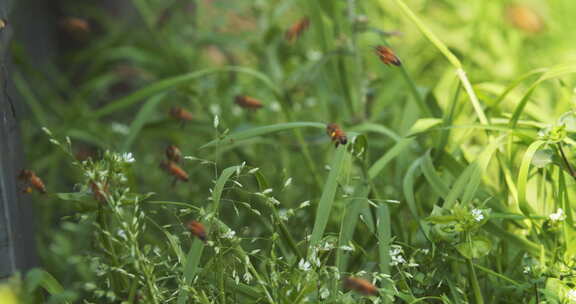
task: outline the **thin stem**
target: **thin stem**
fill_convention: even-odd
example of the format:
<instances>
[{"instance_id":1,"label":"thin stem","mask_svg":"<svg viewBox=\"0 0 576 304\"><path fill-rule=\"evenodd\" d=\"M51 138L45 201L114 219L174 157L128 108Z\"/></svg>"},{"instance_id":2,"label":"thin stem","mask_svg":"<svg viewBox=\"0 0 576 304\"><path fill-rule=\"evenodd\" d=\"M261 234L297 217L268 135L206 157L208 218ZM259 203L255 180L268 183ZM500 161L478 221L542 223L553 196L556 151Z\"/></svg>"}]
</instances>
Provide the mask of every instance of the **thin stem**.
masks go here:
<instances>
[{"instance_id":1,"label":"thin stem","mask_svg":"<svg viewBox=\"0 0 576 304\"><path fill-rule=\"evenodd\" d=\"M557 145L563 160L571 176L576 179L576 173L570 164L565 154L561 143L557 143Z\"/></svg>"}]
</instances>

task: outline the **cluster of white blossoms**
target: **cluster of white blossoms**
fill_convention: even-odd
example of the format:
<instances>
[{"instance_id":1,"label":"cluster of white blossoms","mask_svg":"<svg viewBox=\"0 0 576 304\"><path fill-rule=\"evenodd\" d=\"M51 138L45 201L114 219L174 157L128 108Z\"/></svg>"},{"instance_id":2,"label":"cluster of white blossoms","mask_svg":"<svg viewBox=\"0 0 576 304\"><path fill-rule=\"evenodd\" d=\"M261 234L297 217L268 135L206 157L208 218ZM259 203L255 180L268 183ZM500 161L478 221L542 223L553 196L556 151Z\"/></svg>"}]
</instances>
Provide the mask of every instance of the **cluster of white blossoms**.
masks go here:
<instances>
[{"instance_id":1,"label":"cluster of white blossoms","mask_svg":"<svg viewBox=\"0 0 576 304\"><path fill-rule=\"evenodd\" d=\"M406 263L406 261L404 257L403 256L403 250L401 246L396 245L392 245L390 251L390 258L391 258L390 262L390 266L397 266Z\"/></svg>"},{"instance_id":2,"label":"cluster of white blossoms","mask_svg":"<svg viewBox=\"0 0 576 304\"><path fill-rule=\"evenodd\" d=\"M562 208L558 208L556 212L549 215L549 219L553 222L556 222L563 221L566 217Z\"/></svg>"},{"instance_id":3,"label":"cluster of white blossoms","mask_svg":"<svg viewBox=\"0 0 576 304\"><path fill-rule=\"evenodd\" d=\"M481 209L476 208L472 210L471 209L471 214L475 221L479 222L483 220L484 219L484 215Z\"/></svg>"}]
</instances>

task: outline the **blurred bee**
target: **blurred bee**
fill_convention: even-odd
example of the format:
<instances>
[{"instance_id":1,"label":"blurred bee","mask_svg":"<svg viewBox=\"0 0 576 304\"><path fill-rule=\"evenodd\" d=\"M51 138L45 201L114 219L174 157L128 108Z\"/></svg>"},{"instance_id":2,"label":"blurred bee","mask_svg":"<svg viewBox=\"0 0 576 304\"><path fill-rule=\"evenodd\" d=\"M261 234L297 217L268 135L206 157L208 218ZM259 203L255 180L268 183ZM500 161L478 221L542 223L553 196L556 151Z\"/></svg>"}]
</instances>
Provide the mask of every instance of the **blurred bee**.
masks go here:
<instances>
[{"instance_id":1,"label":"blurred bee","mask_svg":"<svg viewBox=\"0 0 576 304\"><path fill-rule=\"evenodd\" d=\"M530 7L516 4L511 6L507 8L506 15L509 21L517 28L525 32L533 34L541 31L544 27L544 23L539 15L532 9Z\"/></svg>"},{"instance_id":2,"label":"blurred bee","mask_svg":"<svg viewBox=\"0 0 576 304\"><path fill-rule=\"evenodd\" d=\"M160 165L160 167L170 174L174 176L173 186L179 180L185 182L189 181L189 177L187 173L179 166L174 162L170 160L166 160L168 161L162 161Z\"/></svg>"},{"instance_id":3,"label":"blurred bee","mask_svg":"<svg viewBox=\"0 0 576 304\"><path fill-rule=\"evenodd\" d=\"M23 191L25 193L30 193L32 192L32 188L36 189L39 193L45 194L47 191L44 183L43 182L33 171L29 170L22 170L18 176L18 178L26 183L26 185Z\"/></svg>"},{"instance_id":4,"label":"blurred bee","mask_svg":"<svg viewBox=\"0 0 576 304\"><path fill-rule=\"evenodd\" d=\"M310 25L310 20L308 17L304 17L294 24L286 31L285 36L286 40L290 43L294 43L303 33Z\"/></svg>"},{"instance_id":5,"label":"blurred bee","mask_svg":"<svg viewBox=\"0 0 576 304\"><path fill-rule=\"evenodd\" d=\"M255 110L263 107L263 106L262 102L252 97L248 96L236 96L235 99L235 103L243 108L249 109L253 109Z\"/></svg>"},{"instance_id":6,"label":"blurred bee","mask_svg":"<svg viewBox=\"0 0 576 304\"><path fill-rule=\"evenodd\" d=\"M345 145L347 144L347 137L345 133L340 127L338 124L334 123L330 123L329 125L328 123L326 130L331 139L335 144L337 148L340 144Z\"/></svg>"},{"instance_id":7,"label":"blurred bee","mask_svg":"<svg viewBox=\"0 0 576 304\"><path fill-rule=\"evenodd\" d=\"M372 296L374 296L378 295L378 291L377 287L372 284L368 281L362 278L353 277L349 277L344 279L344 288L346 289L355 291L363 295Z\"/></svg>"},{"instance_id":8,"label":"blurred bee","mask_svg":"<svg viewBox=\"0 0 576 304\"><path fill-rule=\"evenodd\" d=\"M199 238L201 241L205 242L207 241L207 237L205 229L203 224L197 221L192 220L186 224L187 229L195 236Z\"/></svg>"},{"instance_id":9,"label":"blurred bee","mask_svg":"<svg viewBox=\"0 0 576 304\"><path fill-rule=\"evenodd\" d=\"M69 34L80 35L85 35L89 33L90 33L91 29L90 24L85 20L81 18L75 17L66 17L68 18L63 18L61 21L61 25Z\"/></svg>"},{"instance_id":10,"label":"blurred bee","mask_svg":"<svg viewBox=\"0 0 576 304\"><path fill-rule=\"evenodd\" d=\"M184 123L188 121L191 121L193 118L192 114L188 111L180 107L174 107L172 108L171 108L169 114L170 112L171 117Z\"/></svg>"},{"instance_id":11,"label":"blurred bee","mask_svg":"<svg viewBox=\"0 0 576 304\"><path fill-rule=\"evenodd\" d=\"M376 46L375 49L376 53L381 61L385 64L388 65L392 64L397 66L401 66L401 63L399 59L389 47L383 46Z\"/></svg>"},{"instance_id":12,"label":"blurred bee","mask_svg":"<svg viewBox=\"0 0 576 304\"><path fill-rule=\"evenodd\" d=\"M5 19L0 19L0 30L4 29L8 24L7 20Z\"/></svg>"},{"instance_id":13,"label":"blurred bee","mask_svg":"<svg viewBox=\"0 0 576 304\"><path fill-rule=\"evenodd\" d=\"M180 149L176 146L175 145L171 145L167 147L165 153L166 153L166 157L171 161L178 163L181 159L182 154L181 153Z\"/></svg>"}]
</instances>

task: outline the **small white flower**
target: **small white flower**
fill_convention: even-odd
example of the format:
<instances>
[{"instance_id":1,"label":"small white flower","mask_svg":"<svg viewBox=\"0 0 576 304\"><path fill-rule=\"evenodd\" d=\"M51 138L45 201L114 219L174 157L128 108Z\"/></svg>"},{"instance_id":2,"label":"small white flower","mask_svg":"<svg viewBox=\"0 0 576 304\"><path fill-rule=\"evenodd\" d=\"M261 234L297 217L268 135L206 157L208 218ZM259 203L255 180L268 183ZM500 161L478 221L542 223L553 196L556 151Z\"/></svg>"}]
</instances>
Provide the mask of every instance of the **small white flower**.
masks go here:
<instances>
[{"instance_id":1,"label":"small white flower","mask_svg":"<svg viewBox=\"0 0 576 304\"><path fill-rule=\"evenodd\" d=\"M562 208L558 208L556 212L549 215L549 219L553 222L556 222L563 221L566 217L564 213Z\"/></svg>"},{"instance_id":2,"label":"small white flower","mask_svg":"<svg viewBox=\"0 0 576 304\"><path fill-rule=\"evenodd\" d=\"M309 271L311 268L311 263L306 260L302 259L301 259L298 264L298 268L303 271Z\"/></svg>"},{"instance_id":3,"label":"small white flower","mask_svg":"<svg viewBox=\"0 0 576 304\"><path fill-rule=\"evenodd\" d=\"M236 233L234 230L231 229L229 230L223 235L222 234L222 238L227 239L233 239L235 237Z\"/></svg>"},{"instance_id":4,"label":"small white flower","mask_svg":"<svg viewBox=\"0 0 576 304\"><path fill-rule=\"evenodd\" d=\"M217 129L219 125L219 116L217 115L214 116L213 125L215 129Z\"/></svg>"},{"instance_id":5,"label":"small white flower","mask_svg":"<svg viewBox=\"0 0 576 304\"><path fill-rule=\"evenodd\" d=\"M111 128L113 132L123 135L128 135L130 132L130 130L128 126L124 124L115 122L114 121L111 125Z\"/></svg>"},{"instance_id":6,"label":"small white flower","mask_svg":"<svg viewBox=\"0 0 576 304\"><path fill-rule=\"evenodd\" d=\"M403 256L403 250L401 246L396 245L392 245L392 247L390 250L390 258L391 256L390 266L397 266L406 263L406 261Z\"/></svg>"},{"instance_id":7,"label":"small white flower","mask_svg":"<svg viewBox=\"0 0 576 304\"><path fill-rule=\"evenodd\" d=\"M567 296L566 294L568 300L572 303L576 303L576 289L571 289L567 292Z\"/></svg>"},{"instance_id":8,"label":"small white flower","mask_svg":"<svg viewBox=\"0 0 576 304\"><path fill-rule=\"evenodd\" d=\"M271 188L269 188L264 190L263 189L262 194L268 194L273 192L273 189Z\"/></svg>"},{"instance_id":9,"label":"small white flower","mask_svg":"<svg viewBox=\"0 0 576 304\"><path fill-rule=\"evenodd\" d=\"M246 272L245 272L243 276L243 280L248 284L252 281L253 277L248 271Z\"/></svg>"},{"instance_id":10,"label":"small white flower","mask_svg":"<svg viewBox=\"0 0 576 304\"><path fill-rule=\"evenodd\" d=\"M308 60L312 61L316 61L321 59L323 55L322 52L321 52L317 50L309 50L306 55L308 59Z\"/></svg>"},{"instance_id":11,"label":"small white flower","mask_svg":"<svg viewBox=\"0 0 576 304\"><path fill-rule=\"evenodd\" d=\"M429 254L430 250L426 248L427 249L422 249L421 252L426 255Z\"/></svg>"},{"instance_id":12,"label":"small white flower","mask_svg":"<svg viewBox=\"0 0 576 304\"><path fill-rule=\"evenodd\" d=\"M276 112L280 112L281 110L281 106L279 102L275 101L271 103L269 108L270 108L271 111Z\"/></svg>"},{"instance_id":13,"label":"small white flower","mask_svg":"<svg viewBox=\"0 0 576 304\"><path fill-rule=\"evenodd\" d=\"M257 172L258 170L259 172L259 168L253 168L249 170L248 173L249 174L253 174Z\"/></svg>"},{"instance_id":14,"label":"small white flower","mask_svg":"<svg viewBox=\"0 0 576 304\"><path fill-rule=\"evenodd\" d=\"M125 231L123 229L120 229L117 231L117 235L122 238L122 239L127 240L127 236Z\"/></svg>"},{"instance_id":15,"label":"small white flower","mask_svg":"<svg viewBox=\"0 0 576 304\"><path fill-rule=\"evenodd\" d=\"M46 127L43 127L41 128L43 132L47 134L48 136L52 136L52 132Z\"/></svg>"},{"instance_id":16,"label":"small white flower","mask_svg":"<svg viewBox=\"0 0 576 304\"><path fill-rule=\"evenodd\" d=\"M290 178L292 177L288 178L285 182L283 186L285 188L289 187L292 183L292 178Z\"/></svg>"},{"instance_id":17,"label":"small white flower","mask_svg":"<svg viewBox=\"0 0 576 304\"><path fill-rule=\"evenodd\" d=\"M344 245L339 247L340 250L344 251L353 252L355 250L353 246L352 245L352 244L348 245Z\"/></svg>"},{"instance_id":18,"label":"small white flower","mask_svg":"<svg viewBox=\"0 0 576 304\"><path fill-rule=\"evenodd\" d=\"M471 211L472 217L473 217L475 221L479 222L483 220L484 219L484 215L482 211L482 210L476 208Z\"/></svg>"},{"instance_id":19,"label":"small white flower","mask_svg":"<svg viewBox=\"0 0 576 304\"><path fill-rule=\"evenodd\" d=\"M215 116L217 116L221 114L221 108L219 104L212 103L209 108L211 114Z\"/></svg>"},{"instance_id":20,"label":"small white flower","mask_svg":"<svg viewBox=\"0 0 576 304\"><path fill-rule=\"evenodd\" d=\"M320 298L323 300L328 298L330 294L330 292L327 287L322 287L320 291Z\"/></svg>"},{"instance_id":21,"label":"small white flower","mask_svg":"<svg viewBox=\"0 0 576 304\"><path fill-rule=\"evenodd\" d=\"M126 152L121 155L121 160L126 163L133 163L135 160L132 153L130 152Z\"/></svg>"},{"instance_id":22,"label":"small white flower","mask_svg":"<svg viewBox=\"0 0 576 304\"><path fill-rule=\"evenodd\" d=\"M531 271L531 267L527 265L525 265L523 269L523 273L525 274L529 274Z\"/></svg>"},{"instance_id":23,"label":"small white flower","mask_svg":"<svg viewBox=\"0 0 576 304\"><path fill-rule=\"evenodd\" d=\"M310 206L310 200L309 200L302 202L299 206L299 208L304 208Z\"/></svg>"}]
</instances>

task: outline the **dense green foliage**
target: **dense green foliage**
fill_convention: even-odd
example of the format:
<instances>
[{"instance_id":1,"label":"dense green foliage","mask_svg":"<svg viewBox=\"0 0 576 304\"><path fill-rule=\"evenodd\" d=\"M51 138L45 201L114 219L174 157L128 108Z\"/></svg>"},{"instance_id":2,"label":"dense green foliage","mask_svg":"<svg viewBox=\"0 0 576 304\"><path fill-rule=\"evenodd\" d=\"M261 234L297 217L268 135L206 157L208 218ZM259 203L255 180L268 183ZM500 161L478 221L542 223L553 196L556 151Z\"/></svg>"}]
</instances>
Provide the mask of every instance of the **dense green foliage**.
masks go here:
<instances>
[{"instance_id":1,"label":"dense green foliage","mask_svg":"<svg viewBox=\"0 0 576 304\"><path fill-rule=\"evenodd\" d=\"M576 1L524 1L522 7L507 1L460 0L321 0L187 1L131 0L140 18L127 24L96 7L78 5L69 14L85 17L100 28L86 33L55 65L41 68L51 72L50 78L30 65L27 55L15 48L19 63L15 81L31 112L22 126L31 169L45 180L49 194L36 197L41 268L22 275L22 293L31 302L130 303L576 303L576 230L571 200L576 197L574 167L576 120L574 115L576 58L571 30L576 26ZM185 156L180 164L191 180L172 184L172 176L159 168L168 144L177 145ZM378 287L378 295L363 295L342 286L349 276L367 279ZM402 61L402 66L385 65L373 50L376 45L388 45ZM349 143L335 148L325 130L327 123L341 124ZM306 16L311 24L293 43L286 40L286 30ZM244 109L233 102L237 95L253 96L264 104L257 110ZM185 228L190 219L204 223L208 241L204 243ZM175 105L191 112L194 119L183 124L168 115Z\"/></svg>"}]
</instances>

